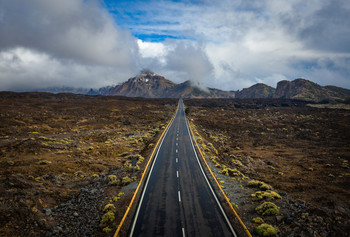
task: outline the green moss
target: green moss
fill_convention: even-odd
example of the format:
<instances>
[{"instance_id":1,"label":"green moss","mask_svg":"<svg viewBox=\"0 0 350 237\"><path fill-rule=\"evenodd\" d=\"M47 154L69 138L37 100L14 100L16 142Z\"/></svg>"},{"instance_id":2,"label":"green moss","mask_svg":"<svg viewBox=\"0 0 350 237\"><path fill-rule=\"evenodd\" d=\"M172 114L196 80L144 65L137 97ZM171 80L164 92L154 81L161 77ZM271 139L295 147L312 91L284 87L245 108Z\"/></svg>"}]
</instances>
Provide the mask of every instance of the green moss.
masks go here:
<instances>
[{"instance_id":1,"label":"green moss","mask_svg":"<svg viewBox=\"0 0 350 237\"><path fill-rule=\"evenodd\" d=\"M113 196L111 201L116 202L121 198L117 196Z\"/></svg>"},{"instance_id":2,"label":"green moss","mask_svg":"<svg viewBox=\"0 0 350 237\"><path fill-rule=\"evenodd\" d=\"M107 211L116 212L116 207L112 204L108 204L104 207L103 212L109 212Z\"/></svg>"},{"instance_id":3,"label":"green moss","mask_svg":"<svg viewBox=\"0 0 350 237\"><path fill-rule=\"evenodd\" d=\"M111 185L117 185L118 183L118 181L116 175L108 175L108 180L109 180L108 184Z\"/></svg>"},{"instance_id":4,"label":"green moss","mask_svg":"<svg viewBox=\"0 0 350 237\"><path fill-rule=\"evenodd\" d=\"M112 223L115 219L115 214L111 211L109 211L103 215L101 220L101 224L110 223Z\"/></svg>"},{"instance_id":5,"label":"green moss","mask_svg":"<svg viewBox=\"0 0 350 237\"><path fill-rule=\"evenodd\" d=\"M264 223L264 221L261 217L258 217L254 218L250 221L253 223L260 224Z\"/></svg>"},{"instance_id":6,"label":"green moss","mask_svg":"<svg viewBox=\"0 0 350 237\"><path fill-rule=\"evenodd\" d=\"M136 177L131 177L131 178L127 176L125 176L124 178L123 176L121 183L123 184L121 185L126 185L136 180Z\"/></svg>"},{"instance_id":7,"label":"green moss","mask_svg":"<svg viewBox=\"0 0 350 237\"><path fill-rule=\"evenodd\" d=\"M253 197L259 199L271 199L269 200L277 199L281 199L281 196L277 193L273 191L269 190L265 191L259 191L254 194L250 195Z\"/></svg>"},{"instance_id":8,"label":"green moss","mask_svg":"<svg viewBox=\"0 0 350 237\"><path fill-rule=\"evenodd\" d=\"M238 205L235 203L231 202L231 204L235 209L236 211L238 209Z\"/></svg>"},{"instance_id":9,"label":"green moss","mask_svg":"<svg viewBox=\"0 0 350 237\"><path fill-rule=\"evenodd\" d=\"M274 203L270 202L265 202L259 206L255 209L257 212L259 214L264 216L269 215L275 215L279 213L279 209Z\"/></svg>"},{"instance_id":10,"label":"green moss","mask_svg":"<svg viewBox=\"0 0 350 237\"><path fill-rule=\"evenodd\" d=\"M261 225L257 227L255 231L258 236L275 236L277 233L277 229L270 225L266 224L261 224Z\"/></svg>"},{"instance_id":11,"label":"green moss","mask_svg":"<svg viewBox=\"0 0 350 237\"><path fill-rule=\"evenodd\" d=\"M234 159L231 160L232 164L233 164L238 167L244 166L243 165L241 162L241 161Z\"/></svg>"},{"instance_id":12,"label":"green moss","mask_svg":"<svg viewBox=\"0 0 350 237\"><path fill-rule=\"evenodd\" d=\"M248 187L252 187L259 188L259 189L264 191L272 189L271 186L261 181L256 180L252 180L248 183Z\"/></svg>"},{"instance_id":13,"label":"green moss","mask_svg":"<svg viewBox=\"0 0 350 237\"><path fill-rule=\"evenodd\" d=\"M108 233L112 231L112 229L108 227L105 227L105 229L104 227L102 231L106 233Z\"/></svg>"}]
</instances>

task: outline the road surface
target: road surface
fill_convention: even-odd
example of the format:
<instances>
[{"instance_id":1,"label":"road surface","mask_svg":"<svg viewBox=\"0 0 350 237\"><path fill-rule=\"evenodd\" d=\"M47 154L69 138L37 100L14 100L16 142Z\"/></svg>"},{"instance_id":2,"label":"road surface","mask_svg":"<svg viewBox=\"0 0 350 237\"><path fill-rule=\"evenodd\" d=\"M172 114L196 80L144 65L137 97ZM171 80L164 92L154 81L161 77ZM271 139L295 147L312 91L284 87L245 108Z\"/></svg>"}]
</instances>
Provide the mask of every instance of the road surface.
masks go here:
<instances>
[{"instance_id":1,"label":"road surface","mask_svg":"<svg viewBox=\"0 0 350 237\"><path fill-rule=\"evenodd\" d=\"M213 191L200 165L192 143L183 107L182 99L180 100L178 109L174 119L163 139L161 143L148 177L129 233L130 236L168 236L236 236L236 235Z\"/></svg>"}]
</instances>

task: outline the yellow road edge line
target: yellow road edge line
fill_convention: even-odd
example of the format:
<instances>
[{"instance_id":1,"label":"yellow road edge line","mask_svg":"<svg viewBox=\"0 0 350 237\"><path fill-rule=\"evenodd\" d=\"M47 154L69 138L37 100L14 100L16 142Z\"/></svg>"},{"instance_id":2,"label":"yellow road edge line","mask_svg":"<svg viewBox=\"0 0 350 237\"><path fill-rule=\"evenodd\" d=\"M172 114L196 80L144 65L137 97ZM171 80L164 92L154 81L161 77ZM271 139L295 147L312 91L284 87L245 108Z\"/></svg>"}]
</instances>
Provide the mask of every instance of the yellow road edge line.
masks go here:
<instances>
[{"instance_id":1,"label":"yellow road edge line","mask_svg":"<svg viewBox=\"0 0 350 237\"><path fill-rule=\"evenodd\" d=\"M158 148L158 146L164 135L171 123L174 119L178 109L179 105L179 102L175 112L175 113L167 125L157 142L154 149L153 150L147 163L138 185L136 189L129 205L127 208L127 209L114 235L114 237L117 237L120 231L129 212L139 190L149 165L153 159L155 153Z\"/></svg>"},{"instance_id":2,"label":"yellow road edge line","mask_svg":"<svg viewBox=\"0 0 350 237\"><path fill-rule=\"evenodd\" d=\"M217 180L216 177L212 171L205 158L198 144L192 129L190 121L187 119L193 139L194 140L200 154L208 169L210 173L214 179L216 183L223 195L224 195L225 199L236 217L243 228L248 236L251 237L253 236L251 234L241 219L236 211L233 207L229 199L221 187L221 186Z\"/></svg>"}]
</instances>

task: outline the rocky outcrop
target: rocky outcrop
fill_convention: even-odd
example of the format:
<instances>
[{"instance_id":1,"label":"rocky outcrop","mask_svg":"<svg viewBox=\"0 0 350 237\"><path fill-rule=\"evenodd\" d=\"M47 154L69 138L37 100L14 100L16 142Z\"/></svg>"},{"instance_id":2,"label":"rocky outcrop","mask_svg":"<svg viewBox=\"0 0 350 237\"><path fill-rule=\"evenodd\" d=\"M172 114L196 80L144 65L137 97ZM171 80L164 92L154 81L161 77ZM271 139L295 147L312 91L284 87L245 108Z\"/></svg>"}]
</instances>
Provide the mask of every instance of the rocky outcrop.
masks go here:
<instances>
[{"instance_id":1,"label":"rocky outcrop","mask_svg":"<svg viewBox=\"0 0 350 237\"><path fill-rule=\"evenodd\" d=\"M258 83L248 88L244 88L243 90L237 92L236 94L236 98L272 98L274 94L275 90L275 88L274 88L262 83Z\"/></svg>"}]
</instances>

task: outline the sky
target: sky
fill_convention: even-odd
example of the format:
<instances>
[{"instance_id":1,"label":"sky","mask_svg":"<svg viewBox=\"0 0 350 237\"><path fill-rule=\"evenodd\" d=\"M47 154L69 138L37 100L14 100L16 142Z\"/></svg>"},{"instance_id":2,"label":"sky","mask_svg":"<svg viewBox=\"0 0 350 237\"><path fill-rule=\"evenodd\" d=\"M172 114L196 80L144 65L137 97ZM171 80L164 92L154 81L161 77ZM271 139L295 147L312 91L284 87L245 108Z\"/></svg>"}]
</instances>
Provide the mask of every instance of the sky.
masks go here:
<instances>
[{"instance_id":1,"label":"sky","mask_svg":"<svg viewBox=\"0 0 350 237\"><path fill-rule=\"evenodd\" d=\"M177 83L190 80L204 86L227 90L241 90L259 82L275 87L278 81L304 78L322 85L334 85L350 89L350 1L346 0L210 0L115 0L0 0L0 91L7 90L21 91L59 86L67 86L85 88L99 88L105 86L119 84L134 76L142 69L149 69Z\"/></svg>"}]
</instances>

